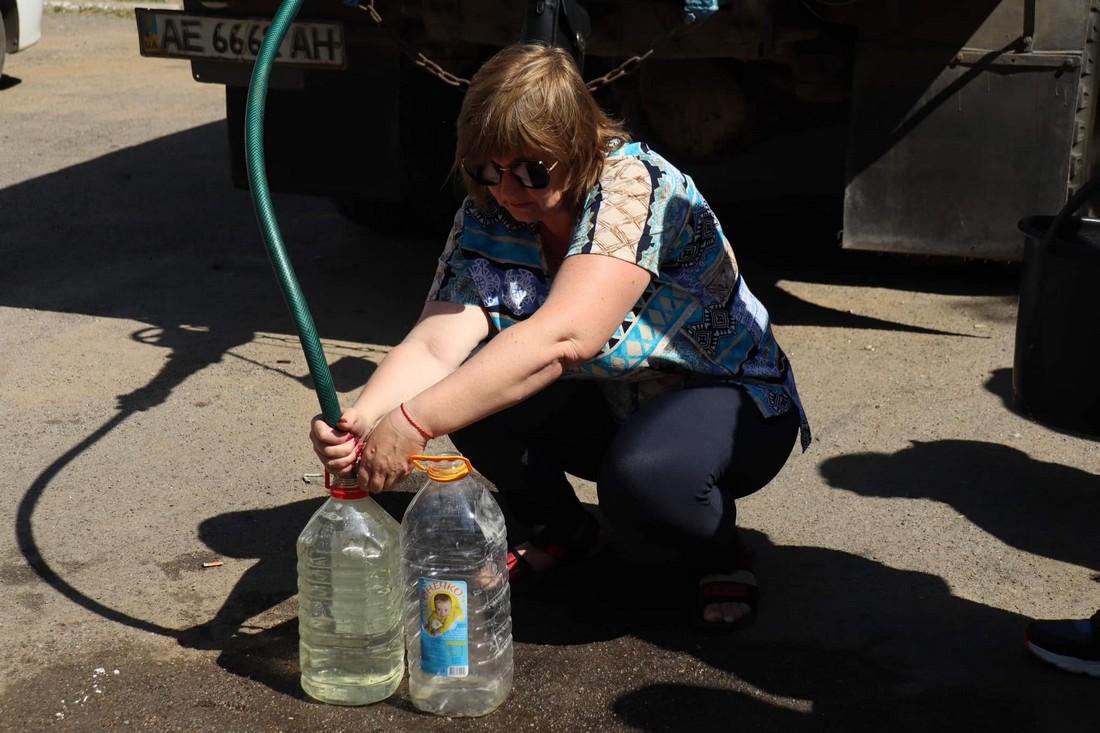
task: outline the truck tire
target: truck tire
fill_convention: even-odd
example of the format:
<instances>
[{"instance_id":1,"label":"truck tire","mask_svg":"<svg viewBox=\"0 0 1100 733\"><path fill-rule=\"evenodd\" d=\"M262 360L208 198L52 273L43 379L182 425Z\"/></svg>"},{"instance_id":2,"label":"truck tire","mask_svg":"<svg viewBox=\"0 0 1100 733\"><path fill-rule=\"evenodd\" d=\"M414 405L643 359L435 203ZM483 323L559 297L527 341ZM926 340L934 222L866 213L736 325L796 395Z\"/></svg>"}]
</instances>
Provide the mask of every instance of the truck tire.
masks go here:
<instances>
[{"instance_id":1,"label":"truck tire","mask_svg":"<svg viewBox=\"0 0 1100 733\"><path fill-rule=\"evenodd\" d=\"M439 236L441 243L446 237L455 213L464 196L450 175L455 143L455 125L463 93L406 61L401 68L398 108L398 135L402 163L400 175L401 200L396 202L337 197L332 198L342 215L374 232L389 235Z\"/></svg>"},{"instance_id":2,"label":"truck tire","mask_svg":"<svg viewBox=\"0 0 1100 733\"><path fill-rule=\"evenodd\" d=\"M398 237L406 236L429 238L437 238L441 248L449 232L458 204L451 205L450 201L437 197L424 201L384 202L351 198L333 197L332 201L342 216L375 234Z\"/></svg>"}]
</instances>

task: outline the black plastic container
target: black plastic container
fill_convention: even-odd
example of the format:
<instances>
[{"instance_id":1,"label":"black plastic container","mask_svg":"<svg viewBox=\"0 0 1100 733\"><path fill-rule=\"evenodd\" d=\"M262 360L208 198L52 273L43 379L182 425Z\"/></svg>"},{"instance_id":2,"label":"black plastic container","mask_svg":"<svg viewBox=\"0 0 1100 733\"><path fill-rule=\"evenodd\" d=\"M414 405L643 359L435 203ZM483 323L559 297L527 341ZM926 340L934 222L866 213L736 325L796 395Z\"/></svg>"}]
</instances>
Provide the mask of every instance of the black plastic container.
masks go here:
<instances>
[{"instance_id":1,"label":"black plastic container","mask_svg":"<svg viewBox=\"0 0 1100 733\"><path fill-rule=\"evenodd\" d=\"M1050 426L1087 434L1100 434L1100 220L1064 216L1064 212L1058 216L1032 216L1022 219L1017 226L1026 236L1017 322L1013 375L1013 388L1016 405L1028 417ZM1057 219L1061 220L1052 236L1051 229Z\"/></svg>"}]
</instances>

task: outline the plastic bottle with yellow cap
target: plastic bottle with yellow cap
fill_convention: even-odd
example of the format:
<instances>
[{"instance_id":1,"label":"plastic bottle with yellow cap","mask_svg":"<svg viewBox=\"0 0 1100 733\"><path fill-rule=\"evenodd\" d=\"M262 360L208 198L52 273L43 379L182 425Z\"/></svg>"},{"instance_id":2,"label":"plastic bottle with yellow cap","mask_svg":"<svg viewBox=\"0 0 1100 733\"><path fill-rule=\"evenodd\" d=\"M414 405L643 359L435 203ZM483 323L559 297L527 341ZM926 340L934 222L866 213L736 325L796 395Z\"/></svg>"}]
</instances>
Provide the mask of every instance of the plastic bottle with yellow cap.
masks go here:
<instances>
[{"instance_id":1,"label":"plastic bottle with yellow cap","mask_svg":"<svg viewBox=\"0 0 1100 733\"><path fill-rule=\"evenodd\" d=\"M408 507L400 526L405 586L405 632L411 701L418 709L445 716L478 716L492 712L504 702L512 688L513 654L505 518L488 488L472 476L472 464L462 456L413 456L413 463L429 477Z\"/></svg>"}]
</instances>

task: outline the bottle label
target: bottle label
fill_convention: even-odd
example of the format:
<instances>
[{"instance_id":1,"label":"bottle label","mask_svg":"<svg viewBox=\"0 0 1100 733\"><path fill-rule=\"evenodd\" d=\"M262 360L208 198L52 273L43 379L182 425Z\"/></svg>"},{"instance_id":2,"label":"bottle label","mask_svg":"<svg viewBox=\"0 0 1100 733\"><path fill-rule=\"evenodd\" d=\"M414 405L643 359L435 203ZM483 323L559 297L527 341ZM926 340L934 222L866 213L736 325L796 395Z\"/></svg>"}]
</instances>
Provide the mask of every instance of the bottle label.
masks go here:
<instances>
[{"instance_id":1,"label":"bottle label","mask_svg":"<svg viewBox=\"0 0 1100 733\"><path fill-rule=\"evenodd\" d=\"M467 582L421 577L418 584L420 601L421 629L420 641L421 653L421 670L427 674L446 677L466 677L469 673L468 610Z\"/></svg>"}]
</instances>

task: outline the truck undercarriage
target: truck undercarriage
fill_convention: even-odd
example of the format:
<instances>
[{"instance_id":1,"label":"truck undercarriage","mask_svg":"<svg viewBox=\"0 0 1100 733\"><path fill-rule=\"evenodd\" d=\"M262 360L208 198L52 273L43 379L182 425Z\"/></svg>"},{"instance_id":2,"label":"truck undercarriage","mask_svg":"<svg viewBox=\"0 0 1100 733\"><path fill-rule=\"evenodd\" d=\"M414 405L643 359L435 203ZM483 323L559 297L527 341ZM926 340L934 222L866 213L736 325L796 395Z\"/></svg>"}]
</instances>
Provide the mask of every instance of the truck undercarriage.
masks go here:
<instances>
[{"instance_id":1,"label":"truck undercarriage","mask_svg":"<svg viewBox=\"0 0 1100 733\"><path fill-rule=\"evenodd\" d=\"M590 30L583 40L583 72L601 105L693 176L714 205L757 198L793 202L805 197L834 201L846 248L1002 260L1019 260L1024 246L1015 223L1028 214L1056 211L1092 173L1097 75L1093 70L1100 1L1088 0L1042 3L1032 0L757 0L707 3L696 0L581 0ZM370 0L351 6L332 0L306 0L295 21L304 24L338 23L342 30L343 66L332 68L278 63L271 77L265 126L265 151L272 190L331 196L351 215L389 227L443 226L460 194L449 178L457 112L465 80L497 49L522 38L528 11L543 0ZM243 109L252 66L247 54L235 59L168 46L161 21L158 38L138 10L144 54L191 57L195 80L225 85L233 181L247 186L243 158ZM278 6L271 0L185 0L182 15L224 20L271 18Z\"/></svg>"}]
</instances>

